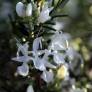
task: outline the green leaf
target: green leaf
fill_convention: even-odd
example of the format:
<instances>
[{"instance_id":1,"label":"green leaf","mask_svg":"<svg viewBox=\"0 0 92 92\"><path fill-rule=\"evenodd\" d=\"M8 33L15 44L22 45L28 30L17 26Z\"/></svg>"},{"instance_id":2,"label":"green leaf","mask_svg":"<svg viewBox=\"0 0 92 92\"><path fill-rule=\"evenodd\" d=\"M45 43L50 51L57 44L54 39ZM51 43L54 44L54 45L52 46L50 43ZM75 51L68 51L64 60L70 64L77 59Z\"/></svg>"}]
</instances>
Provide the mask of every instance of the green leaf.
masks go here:
<instances>
[{"instance_id":1,"label":"green leaf","mask_svg":"<svg viewBox=\"0 0 92 92\"><path fill-rule=\"evenodd\" d=\"M53 18L62 17L67 17L69 16L65 14L61 14L59 15L55 15L51 17L51 20L55 19Z\"/></svg>"},{"instance_id":2,"label":"green leaf","mask_svg":"<svg viewBox=\"0 0 92 92\"><path fill-rule=\"evenodd\" d=\"M51 25L55 25L56 24L52 21L48 21L43 24Z\"/></svg>"},{"instance_id":3,"label":"green leaf","mask_svg":"<svg viewBox=\"0 0 92 92\"><path fill-rule=\"evenodd\" d=\"M65 5L69 0L59 0L57 4L50 13L50 15L55 12L58 8L63 8Z\"/></svg>"},{"instance_id":4,"label":"green leaf","mask_svg":"<svg viewBox=\"0 0 92 92\"><path fill-rule=\"evenodd\" d=\"M60 8L63 8L69 0L62 0L60 6Z\"/></svg>"},{"instance_id":5,"label":"green leaf","mask_svg":"<svg viewBox=\"0 0 92 92\"><path fill-rule=\"evenodd\" d=\"M45 25L42 26L45 28L50 30L57 31L55 29L49 26Z\"/></svg>"}]
</instances>

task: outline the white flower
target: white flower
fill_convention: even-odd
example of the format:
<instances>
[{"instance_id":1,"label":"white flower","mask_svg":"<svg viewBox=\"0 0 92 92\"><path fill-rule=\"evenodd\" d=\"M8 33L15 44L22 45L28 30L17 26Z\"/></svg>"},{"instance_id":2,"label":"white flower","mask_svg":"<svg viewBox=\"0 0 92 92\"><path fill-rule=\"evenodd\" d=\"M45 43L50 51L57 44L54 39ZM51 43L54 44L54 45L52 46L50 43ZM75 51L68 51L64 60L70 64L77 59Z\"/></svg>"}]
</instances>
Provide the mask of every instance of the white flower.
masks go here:
<instances>
[{"instance_id":1,"label":"white flower","mask_svg":"<svg viewBox=\"0 0 92 92\"><path fill-rule=\"evenodd\" d=\"M51 68L55 68L57 67L48 62L48 55L51 53L47 50L38 50L40 46L41 49L42 47L41 39L43 38L39 37L35 39L33 43L33 51L30 52L33 53L33 61L35 68L41 71L47 70L46 69L46 67ZM38 56L42 55L43 53L44 55L42 58Z\"/></svg>"},{"instance_id":2,"label":"white flower","mask_svg":"<svg viewBox=\"0 0 92 92\"><path fill-rule=\"evenodd\" d=\"M22 2L18 2L16 5L16 11L19 17L20 15L20 17L31 16L32 14L32 5L33 4L29 3L26 8L25 6Z\"/></svg>"},{"instance_id":3,"label":"white flower","mask_svg":"<svg viewBox=\"0 0 92 92\"><path fill-rule=\"evenodd\" d=\"M18 49L17 53L17 57L12 58L12 60L20 62L27 63L31 60L32 60L32 57L28 56L29 52L28 49L29 45L28 47L28 42L27 42L24 44L23 45L17 42ZM20 53L21 52L23 56L18 55L20 54Z\"/></svg>"},{"instance_id":4,"label":"white flower","mask_svg":"<svg viewBox=\"0 0 92 92\"><path fill-rule=\"evenodd\" d=\"M39 37L40 38L36 38L33 43L33 51L31 51L33 54L33 59L34 67L39 70L44 72L42 73L41 77L44 81L48 83L52 81L53 81L53 76L54 76L52 71L46 71L47 66L49 68L56 68L56 66L48 62L48 56L52 53L48 50L38 50L40 46L41 49L42 47L41 38ZM44 54L44 56L42 57L38 57L41 55Z\"/></svg>"},{"instance_id":5,"label":"white flower","mask_svg":"<svg viewBox=\"0 0 92 92\"><path fill-rule=\"evenodd\" d=\"M46 69L46 67L51 68L56 68L56 66L48 62L47 58L49 57L47 55L46 57L46 52L45 54L42 58L38 57L38 55L36 53L35 56L33 59L33 61L35 68L40 70L41 71L47 70Z\"/></svg>"},{"instance_id":6,"label":"white flower","mask_svg":"<svg viewBox=\"0 0 92 92\"><path fill-rule=\"evenodd\" d=\"M27 92L34 92L32 85L29 85L27 89Z\"/></svg>"},{"instance_id":7,"label":"white flower","mask_svg":"<svg viewBox=\"0 0 92 92\"><path fill-rule=\"evenodd\" d=\"M42 79L47 83L49 83L53 81L54 74L53 74L52 70L48 71L43 71L42 75L41 76Z\"/></svg>"},{"instance_id":8,"label":"white flower","mask_svg":"<svg viewBox=\"0 0 92 92\"><path fill-rule=\"evenodd\" d=\"M27 76L29 72L29 68L28 64L24 63L22 65L17 68L17 72L18 74L23 76Z\"/></svg>"},{"instance_id":9,"label":"white flower","mask_svg":"<svg viewBox=\"0 0 92 92\"><path fill-rule=\"evenodd\" d=\"M68 42L62 35L64 34L60 33L59 32L58 30L52 37L51 39L51 43L49 47L49 49L56 50L54 51L59 50L66 50L68 47Z\"/></svg>"},{"instance_id":10,"label":"white flower","mask_svg":"<svg viewBox=\"0 0 92 92\"><path fill-rule=\"evenodd\" d=\"M17 72L18 74L23 76L27 76L29 72L29 67L27 63L31 60L33 60L33 58L29 56L28 55L29 51L28 53L28 46L29 48L28 43L26 43L23 45L19 43L17 43L18 49L17 53L17 57L12 58L12 60L20 62L24 63L23 64L17 68ZM24 55L22 56L19 55L20 52Z\"/></svg>"},{"instance_id":11,"label":"white flower","mask_svg":"<svg viewBox=\"0 0 92 92\"><path fill-rule=\"evenodd\" d=\"M40 48L42 48L41 37L37 38L36 38L33 43L33 51L28 51L28 46L29 48L28 43L28 42L22 45L23 44L17 43L18 49L17 53L17 57L12 58L12 60L20 62L23 62L23 65L18 67L17 72L21 75L25 76L28 75L29 69L28 65L27 64L30 60L33 61L34 65L35 68L41 71L46 71L47 66L49 68L56 68L56 66L48 62L48 57L51 53L51 51L49 50L38 50L40 46ZM20 56L20 52L21 52L23 56ZM33 54L31 55L33 56L29 56L29 53ZM43 57L40 56L43 55Z\"/></svg>"},{"instance_id":12,"label":"white flower","mask_svg":"<svg viewBox=\"0 0 92 92\"><path fill-rule=\"evenodd\" d=\"M43 23L50 19L51 17L49 15L50 11L54 8L48 8L48 3L45 3L44 7L43 7L41 12L40 13L39 18L38 16L38 21L39 23Z\"/></svg>"},{"instance_id":13,"label":"white flower","mask_svg":"<svg viewBox=\"0 0 92 92\"><path fill-rule=\"evenodd\" d=\"M27 76L29 72L29 67L27 63L31 60L32 60L32 57L28 56L18 56L20 57L16 57L12 58L12 60L20 62L23 62L23 64L17 68L17 72L18 74L23 76Z\"/></svg>"}]
</instances>

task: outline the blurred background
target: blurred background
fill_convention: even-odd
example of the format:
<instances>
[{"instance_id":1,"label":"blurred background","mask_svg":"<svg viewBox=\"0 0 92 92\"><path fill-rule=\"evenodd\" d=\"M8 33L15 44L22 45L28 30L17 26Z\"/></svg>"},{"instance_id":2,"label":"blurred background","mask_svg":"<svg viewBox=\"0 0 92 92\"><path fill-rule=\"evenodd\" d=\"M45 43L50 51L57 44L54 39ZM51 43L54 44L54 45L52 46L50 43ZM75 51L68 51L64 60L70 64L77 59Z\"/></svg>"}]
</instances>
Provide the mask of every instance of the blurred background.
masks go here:
<instances>
[{"instance_id":1,"label":"blurred background","mask_svg":"<svg viewBox=\"0 0 92 92\"><path fill-rule=\"evenodd\" d=\"M69 0L69 1L65 6L60 12L64 14L66 14L70 17L59 19L57 19L57 24L58 28L62 29L66 34L66 37L68 37L71 45L75 50L81 54L84 61L85 62L81 65L78 63L74 62L73 61L74 65L79 66L78 68L72 71L70 81L64 82L61 83L62 91L58 91L61 92L92 92L92 0ZM16 47L15 42L14 44L12 40L12 36L11 32L12 30L9 18L9 14L12 14L15 9L16 3L19 1L17 0L0 0L0 92L25 92L27 85L28 78L18 77L14 77L18 75L15 74L17 64L16 63L11 61L11 57L16 54ZM76 90L72 89L72 88L76 87L74 86L75 84L78 88ZM72 87L70 87L71 85L72 83ZM75 72L77 71L78 73Z\"/></svg>"}]
</instances>

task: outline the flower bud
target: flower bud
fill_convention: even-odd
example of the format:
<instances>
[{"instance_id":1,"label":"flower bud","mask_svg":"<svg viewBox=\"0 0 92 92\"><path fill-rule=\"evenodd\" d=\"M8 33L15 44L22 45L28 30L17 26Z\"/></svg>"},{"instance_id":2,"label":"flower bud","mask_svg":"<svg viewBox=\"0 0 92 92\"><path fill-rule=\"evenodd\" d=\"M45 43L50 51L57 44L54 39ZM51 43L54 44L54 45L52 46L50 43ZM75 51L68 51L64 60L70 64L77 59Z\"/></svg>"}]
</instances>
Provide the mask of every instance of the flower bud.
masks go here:
<instances>
[{"instance_id":1,"label":"flower bud","mask_svg":"<svg viewBox=\"0 0 92 92\"><path fill-rule=\"evenodd\" d=\"M22 2L18 2L16 6L16 11L19 17L20 15L20 17L31 16L32 14L32 5L33 4L29 3L26 8L25 6Z\"/></svg>"},{"instance_id":2,"label":"flower bud","mask_svg":"<svg viewBox=\"0 0 92 92\"><path fill-rule=\"evenodd\" d=\"M30 2L27 6L26 11L26 16L31 16L32 14L32 4Z\"/></svg>"},{"instance_id":3,"label":"flower bud","mask_svg":"<svg viewBox=\"0 0 92 92\"><path fill-rule=\"evenodd\" d=\"M57 78L60 79L64 79L67 75L68 77L68 70L66 66L64 65L63 65L58 69L57 74Z\"/></svg>"},{"instance_id":4,"label":"flower bud","mask_svg":"<svg viewBox=\"0 0 92 92\"><path fill-rule=\"evenodd\" d=\"M22 2L18 2L16 6L16 11L18 15L18 16L23 17L25 16L25 8L23 3Z\"/></svg>"},{"instance_id":5,"label":"flower bud","mask_svg":"<svg viewBox=\"0 0 92 92\"><path fill-rule=\"evenodd\" d=\"M27 89L27 92L34 92L33 87L32 85L29 85Z\"/></svg>"},{"instance_id":6,"label":"flower bud","mask_svg":"<svg viewBox=\"0 0 92 92\"><path fill-rule=\"evenodd\" d=\"M50 19L51 18L49 14L50 12L53 8L54 7L49 8L47 2L42 9L42 10L39 15L38 20L39 23L43 23Z\"/></svg>"}]
</instances>

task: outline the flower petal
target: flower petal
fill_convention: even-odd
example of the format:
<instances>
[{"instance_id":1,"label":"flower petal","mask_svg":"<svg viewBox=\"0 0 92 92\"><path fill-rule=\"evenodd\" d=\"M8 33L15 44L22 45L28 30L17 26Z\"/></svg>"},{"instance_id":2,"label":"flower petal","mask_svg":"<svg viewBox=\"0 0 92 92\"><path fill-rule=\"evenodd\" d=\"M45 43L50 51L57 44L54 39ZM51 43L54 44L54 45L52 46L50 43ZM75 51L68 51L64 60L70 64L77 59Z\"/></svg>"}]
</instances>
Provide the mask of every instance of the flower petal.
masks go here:
<instances>
[{"instance_id":1,"label":"flower petal","mask_svg":"<svg viewBox=\"0 0 92 92\"><path fill-rule=\"evenodd\" d=\"M46 68L44 64L44 60L43 62L40 58L36 58L34 61L34 65L36 69L38 69L42 71L46 70Z\"/></svg>"},{"instance_id":2,"label":"flower petal","mask_svg":"<svg viewBox=\"0 0 92 92\"><path fill-rule=\"evenodd\" d=\"M44 23L45 22L51 18L49 15L49 14L52 9L53 8L48 8L48 4L45 4L44 7L43 7L41 12L38 18L38 22L40 23Z\"/></svg>"},{"instance_id":3,"label":"flower petal","mask_svg":"<svg viewBox=\"0 0 92 92\"><path fill-rule=\"evenodd\" d=\"M30 61L31 60L33 59L29 56L18 56L20 57L16 57L12 58L12 60L20 62L26 62L26 63Z\"/></svg>"},{"instance_id":4,"label":"flower petal","mask_svg":"<svg viewBox=\"0 0 92 92\"><path fill-rule=\"evenodd\" d=\"M54 75L52 71L43 71L42 76L41 74L41 78L46 82L49 83L53 81L53 79Z\"/></svg>"},{"instance_id":5,"label":"flower petal","mask_svg":"<svg viewBox=\"0 0 92 92\"><path fill-rule=\"evenodd\" d=\"M22 2L18 2L16 6L16 11L18 15L18 16L23 17L25 16L25 12L24 5Z\"/></svg>"},{"instance_id":6,"label":"flower petal","mask_svg":"<svg viewBox=\"0 0 92 92\"><path fill-rule=\"evenodd\" d=\"M65 62L64 57L65 59L64 55L63 55L59 53L54 53L54 62L59 65L60 64L64 64Z\"/></svg>"},{"instance_id":7,"label":"flower petal","mask_svg":"<svg viewBox=\"0 0 92 92\"><path fill-rule=\"evenodd\" d=\"M27 89L27 92L34 92L32 85L29 85Z\"/></svg>"},{"instance_id":8,"label":"flower petal","mask_svg":"<svg viewBox=\"0 0 92 92\"><path fill-rule=\"evenodd\" d=\"M72 60L76 57L77 53L73 48L69 47L66 51L66 55L68 56L69 60Z\"/></svg>"},{"instance_id":9,"label":"flower petal","mask_svg":"<svg viewBox=\"0 0 92 92\"><path fill-rule=\"evenodd\" d=\"M18 74L22 75L23 76L27 76L29 72L29 66L25 63L23 63L23 65L18 67L17 70Z\"/></svg>"},{"instance_id":10,"label":"flower petal","mask_svg":"<svg viewBox=\"0 0 92 92\"><path fill-rule=\"evenodd\" d=\"M33 43L33 51L36 51L40 48L38 47L42 48L41 39L43 38L40 37L38 38L36 38Z\"/></svg>"},{"instance_id":11,"label":"flower petal","mask_svg":"<svg viewBox=\"0 0 92 92\"><path fill-rule=\"evenodd\" d=\"M26 16L31 16L32 14L32 4L30 2L27 6L26 12Z\"/></svg>"}]
</instances>

